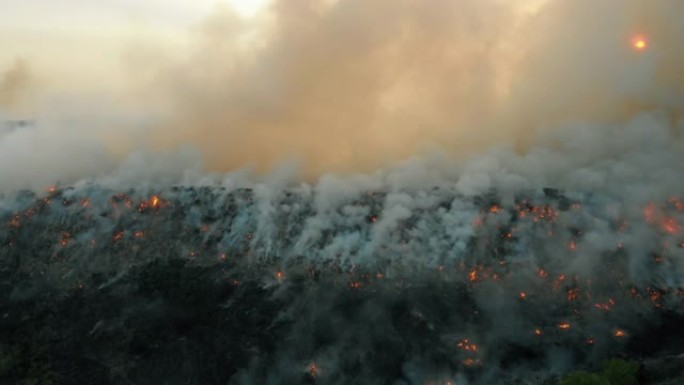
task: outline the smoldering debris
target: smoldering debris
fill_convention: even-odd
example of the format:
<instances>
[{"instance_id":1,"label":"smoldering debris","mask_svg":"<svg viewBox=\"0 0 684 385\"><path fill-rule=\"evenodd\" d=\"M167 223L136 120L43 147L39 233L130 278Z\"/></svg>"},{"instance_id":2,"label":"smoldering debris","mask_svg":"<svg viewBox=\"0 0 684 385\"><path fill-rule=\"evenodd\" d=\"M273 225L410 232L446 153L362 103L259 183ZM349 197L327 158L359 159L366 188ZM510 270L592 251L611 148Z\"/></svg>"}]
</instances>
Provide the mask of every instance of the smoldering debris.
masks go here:
<instances>
[{"instance_id":1,"label":"smoldering debris","mask_svg":"<svg viewBox=\"0 0 684 385\"><path fill-rule=\"evenodd\" d=\"M574 193L553 188L521 190L507 203L497 191L465 197L453 187L394 192L369 190L328 200L327 193L303 187L260 191L260 187L236 189L176 186L161 190L113 190L95 184L52 189L43 195L27 191L4 197L2 268L12 289L5 294L11 330L23 330L17 317L43 301L74 309L58 316L64 320L81 313L80 326L66 327L80 343L55 341L57 331L39 314L31 322L48 333L41 342L56 347L45 357L77 355L100 363L95 367L111 376L132 376L137 383L165 377L164 372L182 364L184 381L251 383L324 383L459 381L495 383L539 374L542 378L578 365L599 365L605 357L628 351L635 357L653 347L638 340L668 317L681 318L684 299L681 232L672 228L684 218L684 205L676 197L644 207L640 217L629 217L631 210L615 211L616 202L598 194ZM227 367L221 369L199 358L219 352ZM72 306L107 299L95 308L78 310ZM53 365L48 368L63 377L66 369ZM98 344L114 344L113 351ZM151 365L166 369L151 372Z\"/></svg>"}]
</instances>

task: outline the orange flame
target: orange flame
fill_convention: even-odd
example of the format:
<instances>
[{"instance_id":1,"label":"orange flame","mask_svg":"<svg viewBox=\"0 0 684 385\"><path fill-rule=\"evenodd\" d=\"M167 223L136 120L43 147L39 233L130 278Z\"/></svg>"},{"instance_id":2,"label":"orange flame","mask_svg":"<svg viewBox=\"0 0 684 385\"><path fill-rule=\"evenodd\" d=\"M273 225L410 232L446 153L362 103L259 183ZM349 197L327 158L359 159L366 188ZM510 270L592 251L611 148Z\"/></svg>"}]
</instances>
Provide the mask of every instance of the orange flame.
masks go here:
<instances>
[{"instance_id":1,"label":"orange flame","mask_svg":"<svg viewBox=\"0 0 684 385\"><path fill-rule=\"evenodd\" d=\"M478 352L478 345L474 344L471 344L468 338L465 338L457 344L457 347L465 351L474 352Z\"/></svg>"},{"instance_id":2,"label":"orange flame","mask_svg":"<svg viewBox=\"0 0 684 385\"><path fill-rule=\"evenodd\" d=\"M601 310L610 311L612 308L616 303L614 299L610 298L607 303L597 303L593 306L596 306L594 307Z\"/></svg>"},{"instance_id":3,"label":"orange flame","mask_svg":"<svg viewBox=\"0 0 684 385\"><path fill-rule=\"evenodd\" d=\"M661 224L661 228L666 232L670 234L677 234L679 231L679 225L675 218L667 218L663 220Z\"/></svg>"},{"instance_id":4,"label":"orange flame","mask_svg":"<svg viewBox=\"0 0 684 385\"><path fill-rule=\"evenodd\" d=\"M463 360L463 364L468 367L470 367L478 365L478 367L481 363L480 360L475 360L471 358L470 358Z\"/></svg>"}]
</instances>

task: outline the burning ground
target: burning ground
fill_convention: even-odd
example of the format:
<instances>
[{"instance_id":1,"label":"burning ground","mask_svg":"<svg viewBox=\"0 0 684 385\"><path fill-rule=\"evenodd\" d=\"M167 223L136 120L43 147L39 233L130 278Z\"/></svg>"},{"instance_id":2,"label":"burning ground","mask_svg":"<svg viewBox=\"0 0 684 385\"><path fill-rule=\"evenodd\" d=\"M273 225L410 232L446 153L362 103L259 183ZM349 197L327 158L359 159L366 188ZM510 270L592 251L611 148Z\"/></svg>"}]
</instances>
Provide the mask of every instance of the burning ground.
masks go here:
<instances>
[{"instance_id":1,"label":"burning ground","mask_svg":"<svg viewBox=\"0 0 684 385\"><path fill-rule=\"evenodd\" d=\"M332 178L316 184L277 188L260 183L243 189L214 186L172 186L161 189L113 189L92 182L38 193L24 191L4 196L2 216L3 334L4 373L9 379L28 375L66 384L95 383L157 384L162 379L168 383L487 383L534 382L576 367L597 367L607 358L618 355L636 359L681 353L684 335L675 325L684 319L684 235L679 227L684 219L684 205L677 195L632 208L608 194L528 188L509 194L495 189L468 196L458 184L428 188L346 189Z\"/></svg>"}]
</instances>

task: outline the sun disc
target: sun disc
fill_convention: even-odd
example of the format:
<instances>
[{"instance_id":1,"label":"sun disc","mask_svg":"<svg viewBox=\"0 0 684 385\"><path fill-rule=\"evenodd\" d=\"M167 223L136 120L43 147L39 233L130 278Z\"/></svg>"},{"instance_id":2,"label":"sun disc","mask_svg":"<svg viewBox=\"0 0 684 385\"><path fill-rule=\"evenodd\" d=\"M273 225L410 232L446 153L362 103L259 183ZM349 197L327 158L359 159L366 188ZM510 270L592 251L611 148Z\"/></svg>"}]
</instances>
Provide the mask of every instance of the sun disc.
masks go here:
<instances>
[{"instance_id":1,"label":"sun disc","mask_svg":"<svg viewBox=\"0 0 684 385\"><path fill-rule=\"evenodd\" d=\"M637 36L633 38L632 43L633 48L638 51L643 51L647 49L648 47L648 43L647 39L643 36Z\"/></svg>"}]
</instances>

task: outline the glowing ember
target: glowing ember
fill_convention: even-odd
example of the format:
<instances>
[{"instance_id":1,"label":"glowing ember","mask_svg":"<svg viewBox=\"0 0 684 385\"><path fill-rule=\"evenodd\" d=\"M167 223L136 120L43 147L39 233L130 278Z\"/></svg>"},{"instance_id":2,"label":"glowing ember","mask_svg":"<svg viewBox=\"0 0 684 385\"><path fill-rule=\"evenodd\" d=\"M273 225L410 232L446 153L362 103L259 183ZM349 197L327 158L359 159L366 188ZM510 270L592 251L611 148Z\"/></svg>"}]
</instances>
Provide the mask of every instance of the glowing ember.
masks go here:
<instances>
[{"instance_id":1,"label":"glowing ember","mask_svg":"<svg viewBox=\"0 0 684 385\"><path fill-rule=\"evenodd\" d=\"M525 300L527 297L527 293L525 292L520 292L519 296L521 300Z\"/></svg>"},{"instance_id":2,"label":"glowing ember","mask_svg":"<svg viewBox=\"0 0 684 385\"><path fill-rule=\"evenodd\" d=\"M601 310L610 311L615 304L616 304L615 300L611 298L605 303L598 303L594 305L595 307L596 308Z\"/></svg>"},{"instance_id":3,"label":"glowing ember","mask_svg":"<svg viewBox=\"0 0 684 385\"><path fill-rule=\"evenodd\" d=\"M277 271L275 274L275 276L277 280L282 282L285 278L285 273L282 271Z\"/></svg>"},{"instance_id":4,"label":"glowing ember","mask_svg":"<svg viewBox=\"0 0 684 385\"><path fill-rule=\"evenodd\" d=\"M564 330L569 330L571 328L571 324L568 322L563 322L558 325L558 327L559 329Z\"/></svg>"},{"instance_id":5,"label":"glowing ember","mask_svg":"<svg viewBox=\"0 0 684 385\"><path fill-rule=\"evenodd\" d=\"M159 202L160 201L158 196L153 196L151 200L151 205L153 208L158 206Z\"/></svg>"},{"instance_id":6,"label":"glowing ember","mask_svg":"<svg viewBox=\"0 0 684 385\"><path fill-rule=\"evenodd\" d=\"M17 215L16 214L10 222L9 225L12 227L20 227L21 225L20 217Z\"/></svg>"},{"instance_id":7,"label":"glowing ember","mask_svg":"<svg viewBox=\"0 0 684 385\"><path fill-rule=\"evenodd\" d=\"M70 237L71 239L71 234L69 233L64 233L60 242L60 244L62 247L66 247L69 243Z\"/></svg>"},{"instance_id":8,"label":"glowing ember","mask_svg":"<svg viewBox=\"0 0 684 385\"><path fill-rule=\"evenodd\" d=\"M563 283L566 279L566 277L564 274L560 274L554 284L554 289L559 289Z\"/></svg>"},{"instance_id":9,"label":"glowing ember","mask_svg":"<svg viewBox=\"0 0 684 385\"><path fill-rule=\"evenodd\" d=\"M572 289L568 290L567 295L567 300L571 302L579 299L579 289L577 288Z\"/></svg>"},{"instance_id":10,"label":"glowing ember","mask_svg":"<svg viewBox=\"0 0 684 385\"><path fill-rule=\"evenodd\" d=\"M477 352L479 347L475 344L471 344L468 338L467 338L457 343L457 347L465 351L473 352Z\"/></svg>"},{"instance_id":11,"label":"glowing ember","mask_svg":"<svg viewBox=\"0 0 684 385\"><path fill-rule=\"evenodd\" d=\"M480 360L475 360L471 358L469 358L465 360L464 359L463 364L468 367L477 366L478 366L481 364Z\"/></svg>"},{"instance_id":12,"label":"glowing ember","mask_svg":"<svg viewBox=\"0 0 684 385\"><path fill-rule=\"evenodd\" d=\"M592 337L590 337L586 339L586 344L589 345L594 345L595 343L595 339Z\"/></svg>"},{"instance_id":13,"label":"glowing ember","mask_svg":"<svg viewBox=\"0 0 684 385\"><path fill-rule=\"evenodd\" d=\"M654 223L656 219L656 212L657 208L655 204L656 203L649 203L645 209L644 210L644 216L647 222L650 223Z\"/></svg>"},{"instance_id":14,"label":"glowing ember","mask_svg":"<svg viewBox=\"0 0 684 385\"><path fill-rule=\"evenodd\" d=\"M119 242L117 241L122 241L124 237L124 233L122 232L118 232L113 236L113 240Z\"/></svg>"},{"instance_id":15,"label":"glowing ember","mask_svg":"<svg viewBox=\"0 0 684 385\"><path fill-rule=\"evenodd\" d=\"M359 281L355 281L350 283L350 287L353 289L359 289L363 288L363 283Z\"/></svg>"},{"instance_id":16,"label":"glowing ember","mask_svg":"<svg viewBox=\"0 0 684 385\"><path fill-rule=\"evenodd\" d=\"M684 211L684 203L680 198L676 197L672 197L669 201L678 211Z\"/></svg>"},{"instance_id":17,"label":"glowing ember","mask_svg":"<svg viewBox=\"0 0 684 385\"><path fill-rule=\"evenodd\" d=\"M548 274L544 269L539 269L538 272L539 277L544 278L545 278L549 275Z\"/></svg>"},{"instance_id":18,"label":"glowing ember","mask_svg":"<svg viewBox=\"0 0 684 385\"><path fill-rule=\"evenodd\" d=\"M667 218L663 220L661 224L661 228L666 232L670 234L677 234L679 231L679 225L677 221L673 218Z\"/></svg>"},{"instance_id":19,"label":"glowing ember","mask_svg":"<svg viewBox=\"0 0 684 385\"><path fill-rule=\"evenodd\" d=\"M626 335L627 335L625 331L621 329L616 329L614 336L620 338L626 337Z\"/></svg>"},{"instance_id":20,"label":"glowing ember","mask_svg":"<svg viewBox=\"0 0 684 385\"><path fill-rule=\"evenodd\" d=\"M535 335L538 336L542 336L543 334L543 333L541 329L535 329L534 332Z\"/></svg>"},{"instance_id":21,"label":"glowing ember","mask_svg":"<svg viewBox=\"0 0 684 385\"><path fill-rule=\"evenodd\" d=\"M314 362L310 364L308 370L312 378L316 379L319 371L319 368L317 364Z\"/></svg>"},{"instance_id":22,"label":"glowing ember","mask_svg":"<svg viewBox=\"0 0 684 385\"><path fill-rule=\"evenodd\" d=\"M661 307L660 303L662 299L663 294L659 291L654 289L648 288L646 289L649 291L649 295L650 299L656 308L657 307Z\"/></svg>"},{"instance_id":23,"label":"glowing ember","mask_svg":"<svg viewBox=\"0 0 684 385\"><path fill-rule=\"evenodd\" d=\"M478 273L476 269L473 269L469 274L469 279L472 283L473 282L477 281L478 277Z\"/></svg>"}]
</instances>

